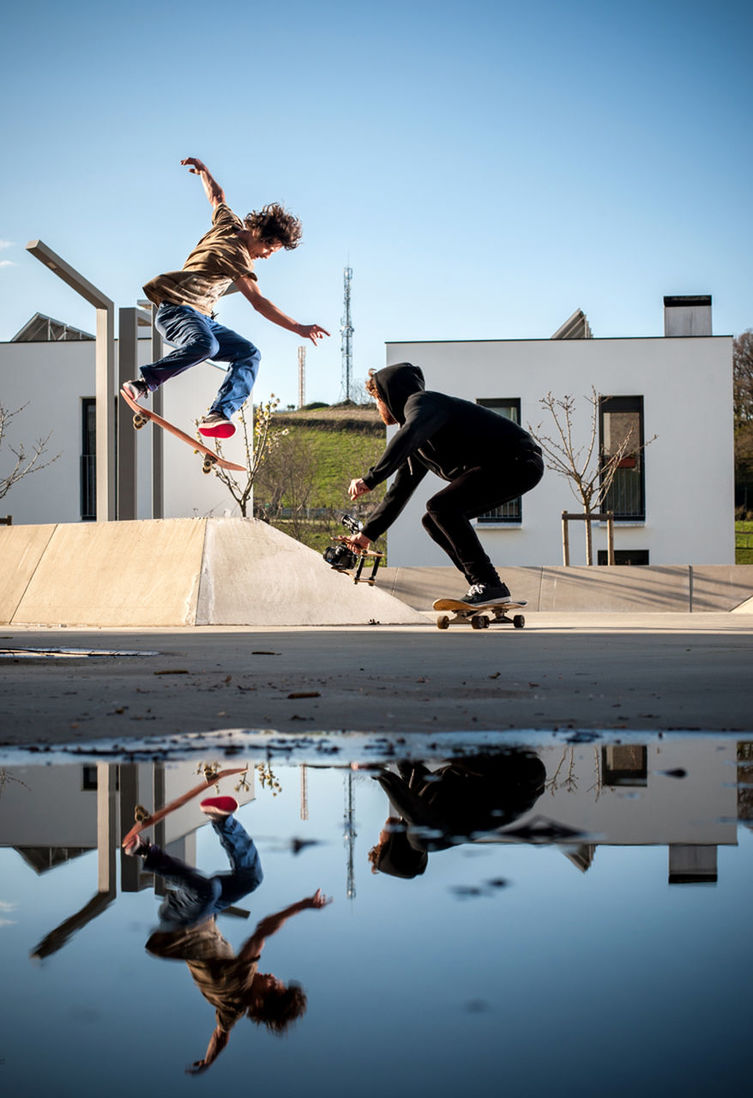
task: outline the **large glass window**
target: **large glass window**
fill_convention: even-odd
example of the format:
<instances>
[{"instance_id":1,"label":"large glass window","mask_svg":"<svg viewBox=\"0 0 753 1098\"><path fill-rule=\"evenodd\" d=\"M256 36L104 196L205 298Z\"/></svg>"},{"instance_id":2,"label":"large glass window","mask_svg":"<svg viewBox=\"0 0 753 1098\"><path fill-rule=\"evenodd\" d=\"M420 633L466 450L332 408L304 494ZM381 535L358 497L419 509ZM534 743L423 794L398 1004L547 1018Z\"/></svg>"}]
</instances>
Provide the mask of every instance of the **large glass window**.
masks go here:
<instances>
[{"instance_id":1,"label":"large glass window","mask_svg":"<svg viewBox=\"0 0 753 1098\"><path fill-rule=\"evenodd\" d=\"M601 511L612 511L616 520L645 521L644 435L643 396L601 396L600 401L600 450L603 462L607 461L624 447L613 481L604 499Z\"/></svg>"},{"instance_id":2,"label":"large glass window","mask_svg":"<svg viewBox=\"0 0 753 1098\"><path fill-rule=\"evenodd\" d=\"M522 501L520 496L489 512L479 516L477 520L479 524L518 524L522 522ZM500 398L490 398L488 399L478 399L476 403L482 406L486 407L516 423L520 423L521 410L519 398L504 399Z\"/></svg>"},{"instance_id":3,"label":"large glass window","mask_svg":"<svg viewBox=\"0 0 753 1098\"><path fill-rule=\"evenodd\" d=\"M82 520L89 521L96 519L96 403L94 398L82 398L82 445L80 461L80 511Z\"/></svg>"}]
</instances>

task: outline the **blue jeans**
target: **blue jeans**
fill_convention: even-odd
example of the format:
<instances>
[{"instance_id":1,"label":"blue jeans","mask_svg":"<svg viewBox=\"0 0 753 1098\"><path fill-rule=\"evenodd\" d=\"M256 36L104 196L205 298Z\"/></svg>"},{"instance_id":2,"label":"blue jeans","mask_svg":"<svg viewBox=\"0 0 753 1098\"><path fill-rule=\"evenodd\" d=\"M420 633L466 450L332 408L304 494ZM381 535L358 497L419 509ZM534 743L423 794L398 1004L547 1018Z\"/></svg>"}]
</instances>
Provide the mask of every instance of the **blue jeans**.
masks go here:
<instances>
[{"instance_id":1,"label":"blue jeans","mask_svg":"<svg viewBox=\"0 0 753 1098\"><path fill-rule=\"evenodd\" d=\"M198 363L210 359L229 364L226 377L209 412L219 412L229 418L242 407L253 389L260 362L260 351L246 339L189 306L164 303L159 306L155 320L155 326L166 342L177 349L155 363L141 368L140 372L150 391L154 391L166 381Z\"/></svg>"},{"instance_id":2,"label":"blue jeans","mask_svg":"<svg viewBox=\"0 0 753 1098\"><path fill-rule=\"evenodd\" d=\"M230 861L231 871L208 876L153 846L144 860L144 869L162 877L170 888L159 912L162 925L172 927L193 925L219 913L256 889L262 882L263 876L258 852L252 839L234 816L211 822Z\"/></svg>"}]
</instances>

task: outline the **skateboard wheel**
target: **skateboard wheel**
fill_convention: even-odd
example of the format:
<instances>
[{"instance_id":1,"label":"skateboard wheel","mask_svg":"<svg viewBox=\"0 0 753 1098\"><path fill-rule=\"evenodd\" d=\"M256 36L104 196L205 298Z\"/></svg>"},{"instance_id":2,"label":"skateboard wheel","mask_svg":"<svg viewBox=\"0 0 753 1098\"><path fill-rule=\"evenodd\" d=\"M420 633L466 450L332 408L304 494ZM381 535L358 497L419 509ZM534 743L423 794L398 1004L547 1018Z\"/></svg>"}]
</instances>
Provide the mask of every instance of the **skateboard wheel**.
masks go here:
<instances>
[{"instance_id":1,"label":"skateboard wheel","mask_svg":"<svg viewBox=\"0 0 753 1098\"><path fill-rule=\"evenodd\" d=\"M448 629L450 624L450 619L448 615L440 615L437 619L436 623L438 628L442 630Z\"/></svg>"},{"instance_id":2,"label":"skateboard wheel","mask_svg":"<svg viewBox=\"0 0 753 1098\"><path fill-rule=\"evenodd\" d=\"M471 618L471 626L475 629L484 629L489 627L489 619L483 615L479 615Z\"/></svg>"},{"instance_id":3,"label":"skateboard wheel","mask_svg":"<svg viewBox=\"0 0 753 1098\"><path fill-rule=\"evenodd\" d=\"M202 470L204 474L209 474L212 470L213 462L209 461L205 461L202 466Z\"/></svg>"},{"instance_id":4,"label":"skateboard wheel","mask_svg":"<svg viewBox=\"0 0 753 1098\"><path fill-rule=\"evenodd\" d=\"M525 619L524 615L517 614L513 618L513 624L514 628L519 629L524 628L525 624Z\"/></svg>"},{"instance_id":5,"label":"skateboard wheel","mask_svg":"<svg viewBox=\"0 0 753 1098\"><path fill-rule=\"evenodd\" d=\"M136 430L141 429L148 421L146 418L139 414L135 414L133 417L133 425Z\"/></svg>"}]
</instances>

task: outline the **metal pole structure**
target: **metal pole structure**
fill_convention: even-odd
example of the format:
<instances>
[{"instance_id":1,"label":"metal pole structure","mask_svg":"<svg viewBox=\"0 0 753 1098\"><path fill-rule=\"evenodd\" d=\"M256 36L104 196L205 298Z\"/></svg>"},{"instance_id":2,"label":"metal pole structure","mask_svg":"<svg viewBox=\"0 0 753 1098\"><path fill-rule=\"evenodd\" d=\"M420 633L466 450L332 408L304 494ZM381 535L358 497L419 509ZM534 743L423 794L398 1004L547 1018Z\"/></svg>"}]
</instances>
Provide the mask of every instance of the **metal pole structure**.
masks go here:
<instances>
[{"instance_id":1,"label":"metal pole structure","mask_svg":"<svg viewBox=\"0 0 753 1098\"><path fill-rule=\"evenodd\" d=\"M98 860L98 892L106 894L111 897L115 895L116 879L116 864L115 860L116 842L116 806L116 764L97 763L97 838Z\"/></svg>"},{"instance_id":2,"label":"metal pole structure","mask_svg":"<svg viewBox=\"0 0 753 1098\"><path fill-rule=\"evenodd\" d=\"M351 290L352 270L349 266L344 271L344 313L341 323L341 342L343 377L342 382L344 400L348 402L351 398L352 370L352 343L354 330L351 321Z\"/></svg>"},{"instance_id":3,"label":"metal pole structure","mask_svg":"<svg viewBox=\"0 0 753 1098\"><path fill-rule=\"evenodd\" d=\"M97 521L111 521L116 518L115 377L114 302L40 240L28 242L25 248L96 309L95 384L96 412L96 499Z\"/></svg>"},{"instance_id":4,"label":"metal pole structure","mask_svg":"<svg viewBox=\"0 0 753 1098\"><path fill-rule=\"evenodd\" d=\"M159 519L164 518L164 432L160 430L152 430L152 518ZM162 338L155 325L155 320L158 306L151 304L151 362L155 362L162 358L163 352ZM158 415L163 416L163 392L161 387L152 393L152 409Z\"/></svg>"},{"instance_id":5,"label":"metal pole structure","mask_svg":"<svg viewBox=\"0 0 753 1098\"><path fill-rule=\"evenodd\" d=\"M131 425L132 413L125 401L119 400L117 408L117 515L119 520L132 520L136 518L137 508L137 452L136 435ZM118 391L126 381L136 377L138 354L138 329L137 310L133 308L120 308L118 318Z\"/></svg>"},{"instance_id":6,"label":"metal pole structure","mask_svg":"<svg viewBox=\"0 0 753 1098\"><path fill-rule=\"evenodd\" d=\"M614 547L614 513L610 510L607 514L607 532L608 554L608 565L614 566L615 562Z\"/></svg>"},{"instance_id":7,"label":"metal pole structure","mask_svg":"<svg viewBox=\"0 0 753 1098\"><path fill-rule=\"evenodd\" d=\"M305 405L305 370L306 346L298 346L298 407L301 408Z\"/></svg>"},{"instance_id":8,"label":"metal pole structure","mask_svg":"<svg viewBox=\"0 0 753 1098\"><path fill-rule=\"evenodd\" d=\"M563 557L563 566L568 567L570 563L569 550L569 541L568 512L564 511L562 513L562 535Z\"/></svg>"}]
</instances>

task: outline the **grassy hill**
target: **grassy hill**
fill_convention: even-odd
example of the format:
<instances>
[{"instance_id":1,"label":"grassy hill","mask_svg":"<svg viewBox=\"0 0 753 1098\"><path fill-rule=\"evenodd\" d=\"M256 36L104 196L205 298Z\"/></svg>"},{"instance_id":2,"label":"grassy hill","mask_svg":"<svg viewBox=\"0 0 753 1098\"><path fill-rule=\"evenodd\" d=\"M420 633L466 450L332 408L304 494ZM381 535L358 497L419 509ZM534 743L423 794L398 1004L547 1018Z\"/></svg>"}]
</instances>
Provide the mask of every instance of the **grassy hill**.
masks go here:
<instances>
[{"instance_id":1,"label":"grassy hill","mask_svg":"<svg viewBox=\"0 0 753 1098\"><path fill-rule=\"evenodd\" d=\"M273 419L273 431L285 431L262 469L254 488L255 513L265 515L273 525L315 549L323 551L335 535L345 533L339 518L346 512L364 518L384 493L383 485L354 505L348 500L347 491L350 479L364 475L381 453L385 444L385 430L374 405L341 404L330 406L309 406L299 410L276 413Z\"/></svg>"}]
</instances>

